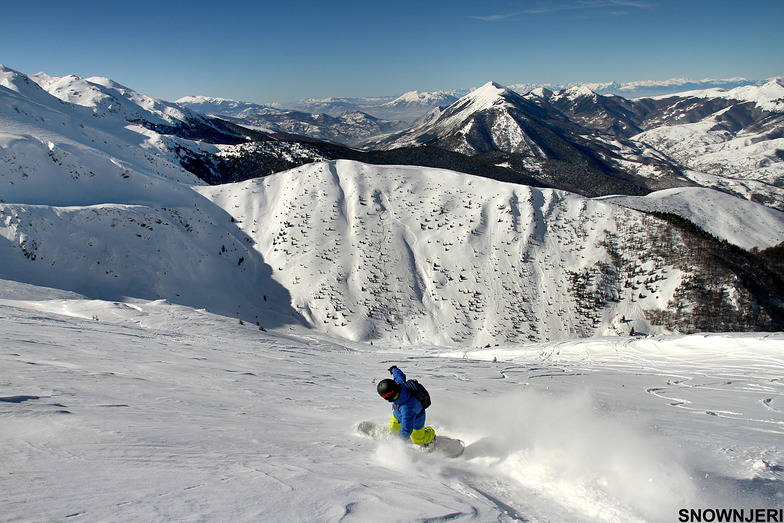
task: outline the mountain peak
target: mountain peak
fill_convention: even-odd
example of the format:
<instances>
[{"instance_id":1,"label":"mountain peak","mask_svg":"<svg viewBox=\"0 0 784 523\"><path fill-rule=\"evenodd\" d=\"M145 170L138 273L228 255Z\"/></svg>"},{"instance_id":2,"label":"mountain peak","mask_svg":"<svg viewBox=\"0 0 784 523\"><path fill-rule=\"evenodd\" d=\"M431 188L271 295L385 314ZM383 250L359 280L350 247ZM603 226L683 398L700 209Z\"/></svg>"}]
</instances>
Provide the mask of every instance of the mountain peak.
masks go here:
<instances>
[{"instance_id":1,"label":"mountain peak","mask_svg":"<svg viewBox=\"0 0 784 523\"><path fill-rule=\"evenodd\" d=\"M573 101L583 98L587 98L596 99L597 95L591 88L585 85L574 85L558 93L555 97L557 99L564 98Z\"/></svg>"},{"instance_id":2,"label":"mountain peak","mask_svg":"<svg viewBox=\"0 0 784 523\"><path fill-rule=\"evenodd\" d=\"M495 94L499 96L508 90L508 88L494 81L489 81L482 86L473 91L474 92L470 94L475 94L479 93L484 94Z\"/></svg>"},{"instance_id":3,"label":"mountain peak","mask_svg":"<svg viewBox=\"0 0 784 523\"><path fill-rule=\"evenodd\" d=\"M513 92L503 85L490 81L465 96L462 100L470 104L471 110L476 111L487 109L495 105L507 95Z\"/></svg>"}]
</instances>

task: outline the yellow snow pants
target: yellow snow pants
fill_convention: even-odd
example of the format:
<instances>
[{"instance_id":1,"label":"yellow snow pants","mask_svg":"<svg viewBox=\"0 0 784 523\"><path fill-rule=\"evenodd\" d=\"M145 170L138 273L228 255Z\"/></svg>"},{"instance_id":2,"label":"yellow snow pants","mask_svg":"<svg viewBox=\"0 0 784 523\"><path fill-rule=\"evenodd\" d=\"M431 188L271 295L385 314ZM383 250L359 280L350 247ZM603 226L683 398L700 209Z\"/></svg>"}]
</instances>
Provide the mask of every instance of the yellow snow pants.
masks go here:
<instances>
[{"instance_id":1,"label":"yellow snow pants","mask_svg":"<svg viewBox=\"0 0 784 523\"><path fill-rule=\"evenodd\" d=\"M430 427L424 427L421 429L415 430L411 433L410 438L411 442L417 445L423 445L432 441L435 437L435 431ZM401 429L401 424L393 415L389 424L389 432L393 434L398 434Z\"/></svg>"}]
</instances>

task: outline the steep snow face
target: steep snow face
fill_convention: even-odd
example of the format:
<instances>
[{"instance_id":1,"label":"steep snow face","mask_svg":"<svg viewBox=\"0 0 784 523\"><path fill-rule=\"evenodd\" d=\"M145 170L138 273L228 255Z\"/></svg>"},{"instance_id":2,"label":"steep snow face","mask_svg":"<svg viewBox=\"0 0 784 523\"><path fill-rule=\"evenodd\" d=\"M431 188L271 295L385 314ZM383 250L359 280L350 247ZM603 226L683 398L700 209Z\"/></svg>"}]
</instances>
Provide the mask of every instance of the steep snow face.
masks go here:
<instances>
[{"instance_id":1,"label":"steep snow face","mask_svg":"<svg viewBox=\"0 0 784 523\"><path fill-rule=\"evenodd\" d=\"M229 212L273 269L273 278L291 293L293 307L316 327L353 340L378 339L468 345L603 334L662 331L650 323L651 311L665 311L691 270L671 256L685 248L676 232L661 221L630 210L557 191L511 185L435 169L372 166L346 161L313 164L263 179L227 186L198 188L199 192Z\"/></svg>"},{"instance_id":2,"label":"steep snow face","mask_svg":"<svg viewBox=\"0 0 784 523\"><path fill-rule=\"evenodd\" d=\"M503 102L503 97L510 92L507 88L495 82L490 81L467 95L460 100L461 109L468 113L481 111Z\"/></svg>"},{"instance_id":3,"label":"steep snow face","mask_svg":"<svg viewBox=\"0 0 784 523\"><path fill-rule=\"evenodd\" d=\"M281 324L280 318L269 313L270 306L264 307L264 296L277 303L284 303L283 311L288 300L287 294L269 279L270 269L252 248L246 236L233 225L230 217L191 192L189 200L174 203L162 201L159 205L137 205L45 206L0 203L0 277L61 289L66 289L97 298L115 300L131 297L153 300L162 298L229 316L243 316L249 321L262 320L268 327ZM284 319L288 323L298 321L290 315Z\"/></svg>"}]
</instances>

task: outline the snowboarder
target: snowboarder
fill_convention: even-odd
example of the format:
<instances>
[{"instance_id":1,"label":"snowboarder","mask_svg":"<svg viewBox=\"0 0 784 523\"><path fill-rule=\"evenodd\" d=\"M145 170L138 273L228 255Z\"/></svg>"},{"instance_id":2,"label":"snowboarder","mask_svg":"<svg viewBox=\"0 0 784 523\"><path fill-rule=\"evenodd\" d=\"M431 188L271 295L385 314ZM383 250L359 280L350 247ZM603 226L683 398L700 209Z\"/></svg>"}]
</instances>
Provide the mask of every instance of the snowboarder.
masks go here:
<instances>
[{"instance_id":1,"label":"snowboarder","mask_svg":"<svg viewBox=\"0 0 784 523\"><path fill-rule=\"evenodd\" d=\"M406 385L406 375L395 364L388 369L394 379L384 379L377 384L377 391L381 397L393 404L393 411L389 426L389 432L417 445L428 447L435 439L435 431L430 427L425 427L426 411L426 406L416 397L413 389Z\"/></svg>"}]
</instances>

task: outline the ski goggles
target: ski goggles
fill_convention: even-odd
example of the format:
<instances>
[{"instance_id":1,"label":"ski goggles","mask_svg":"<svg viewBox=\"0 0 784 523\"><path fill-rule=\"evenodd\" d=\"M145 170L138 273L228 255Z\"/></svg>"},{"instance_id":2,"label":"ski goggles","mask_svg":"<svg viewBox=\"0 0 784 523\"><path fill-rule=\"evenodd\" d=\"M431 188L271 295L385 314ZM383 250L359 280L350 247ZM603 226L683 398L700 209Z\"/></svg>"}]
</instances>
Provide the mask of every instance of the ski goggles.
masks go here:
<instances>
[{"instance_id":1,"label":"ski goggles","mask_svg":"<svg viewBox=\"0 0 784 523\"><path fill-rule=\"evenodd\" d=\"M390 391L382 396L384 399L390 402L395 400L399 396L399 392L394 391Z\"/></svg>"}]
</instances>

